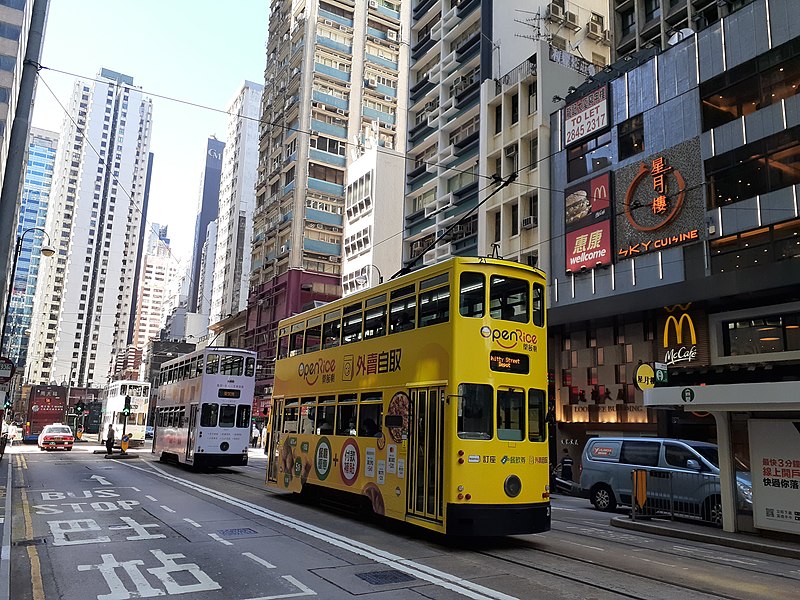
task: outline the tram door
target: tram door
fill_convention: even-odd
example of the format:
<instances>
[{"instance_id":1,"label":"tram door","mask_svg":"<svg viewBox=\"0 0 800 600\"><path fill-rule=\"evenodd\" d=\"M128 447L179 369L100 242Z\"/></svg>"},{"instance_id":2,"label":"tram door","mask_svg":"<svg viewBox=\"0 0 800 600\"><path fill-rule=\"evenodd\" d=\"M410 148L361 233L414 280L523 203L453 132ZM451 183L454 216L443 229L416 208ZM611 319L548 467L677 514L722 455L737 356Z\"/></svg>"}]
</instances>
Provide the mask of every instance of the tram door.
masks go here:
<instances>
[{"instance_id":1,"label":"tram door","mask_svg":"<svg viewBox=\"0 0 800 600\"><path fill-rule=\"evenodd\" d=\"M284 398L277 399L273 398L271 413L271 427L269 428L267 444L268 453L267 456L268 460L267 479L268 482L277 482L278 470L278 444L280 439L281 423L283 412Z\"/></svg>"},{"instance_id":2,"label":"tram door","mask_svg":"<svg viewBox=\"0 0 800 600\"><path fill-rule=\"evenodd\" d=\"M188 421L188 433L187 437L186 460L192 462L195 449L197 422L198 404L192 404L190 407L190 413Z\"/></svg>"},{"instance_id":3,"label":"tram door","mask_svg":"<svg viewBox=\"0 0 800 600\"><path fill-rule=\"evenodd\" d=\"M442 494L443 472L444 424L444 388L438 387L410 389L409 443L408 456L409 463L408 474L408 514L437 521L443 520L443 501Z\"/></svg>"}]
</instances>

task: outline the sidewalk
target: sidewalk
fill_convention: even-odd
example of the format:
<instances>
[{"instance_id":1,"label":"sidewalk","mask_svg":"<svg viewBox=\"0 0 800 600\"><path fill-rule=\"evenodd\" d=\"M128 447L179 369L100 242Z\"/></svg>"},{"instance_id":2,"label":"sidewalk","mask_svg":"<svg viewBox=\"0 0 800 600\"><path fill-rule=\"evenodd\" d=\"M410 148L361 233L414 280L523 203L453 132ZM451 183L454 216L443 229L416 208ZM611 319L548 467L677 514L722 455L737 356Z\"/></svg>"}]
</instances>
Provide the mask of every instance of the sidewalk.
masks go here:
<instances>
[{"instance_id":1,"label":"sidewalk","mask_svg":"<svg viewBox=\"0 0 800 600\"><path fill-rule=\"evenodd\" d=\"M800 541L796 542L770 539L749 533L729 532L708 525L698 524L686 521L674 521L656 518L647 519L639 518L635 521L627 516L616 516L611 519L610 524L615 527L682 539L763 553L800 560Z\"/></svg>"}]
</instances>

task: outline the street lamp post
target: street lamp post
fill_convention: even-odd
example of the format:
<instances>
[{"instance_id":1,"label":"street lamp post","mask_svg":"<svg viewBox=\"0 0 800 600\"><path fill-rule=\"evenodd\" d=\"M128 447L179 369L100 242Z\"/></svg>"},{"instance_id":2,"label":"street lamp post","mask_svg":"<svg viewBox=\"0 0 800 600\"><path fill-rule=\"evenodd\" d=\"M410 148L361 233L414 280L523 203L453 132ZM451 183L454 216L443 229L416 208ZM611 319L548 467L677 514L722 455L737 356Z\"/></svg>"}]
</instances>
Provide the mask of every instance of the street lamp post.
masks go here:
<instances>
[{"instance_id":1,"label":"street lamp post","mask_svg":"<svg viewBox=\"0 0 800 600\"><path fill-rule=\"evenodd\" d=\"M366 285L370 278L365 275L361 275L357 277L356 276L355 281L361 286ZM378 284L383 284L383 277L381 272L379 268L374 264L368 265L373 268L377 271L379 277Z\"/></svg>"},{"instance_id":2,"label":"street lamp post","mask_svg":"<svg viewBox=\"0 0 800 600\"><path fill-rule=\"evenodd\" d=\"M14 282L16 274L17 262L25 235L33 231L39 231L43 233L47 239L47 243L41 247L41 254L46 257L54 256L55 252L55 248L50 245L50 239L49 235L44 229L37 227L32 227L27 229L18 237L13 257L12 266L8 288L6 299L2 330L0 338L0 355L5 355L6 351L6 335L11 303L14 287Z\"/></svg>"}]
</instances>

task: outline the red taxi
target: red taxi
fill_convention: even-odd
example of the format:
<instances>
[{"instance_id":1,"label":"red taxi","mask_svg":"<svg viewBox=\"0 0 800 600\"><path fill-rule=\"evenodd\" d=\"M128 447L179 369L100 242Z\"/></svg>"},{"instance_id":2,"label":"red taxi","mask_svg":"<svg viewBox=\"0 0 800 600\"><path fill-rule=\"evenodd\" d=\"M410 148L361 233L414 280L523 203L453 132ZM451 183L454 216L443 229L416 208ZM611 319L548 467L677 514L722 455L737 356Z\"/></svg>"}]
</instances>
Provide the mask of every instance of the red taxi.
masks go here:
<instances>
[{"instance_id":1,"label":"red taxi","mask_svg":"<svg viewBox=\"0 0 800 600\"><path fill-rule=\"evenodd\" d=\"M68 450L72 450L74 439L72 431L67 425L57 423L45 426L41 433L39 434L37 443L40 450L48 450L62 448Z\"/></svg>"}]
</instances>

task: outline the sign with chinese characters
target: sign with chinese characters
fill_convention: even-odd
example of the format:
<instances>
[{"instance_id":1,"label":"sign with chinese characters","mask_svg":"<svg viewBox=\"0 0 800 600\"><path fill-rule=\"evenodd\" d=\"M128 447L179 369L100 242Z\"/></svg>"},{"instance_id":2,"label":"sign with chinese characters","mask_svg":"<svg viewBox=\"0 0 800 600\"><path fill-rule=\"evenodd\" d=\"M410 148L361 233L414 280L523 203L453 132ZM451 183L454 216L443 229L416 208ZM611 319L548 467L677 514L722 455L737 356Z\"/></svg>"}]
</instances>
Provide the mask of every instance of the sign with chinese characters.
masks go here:
<instances>
[{"instance_id":1,"label":"sign with chinese characters","mask_svg":"<svg viewBox=\"0 0 800 600\"><path fill-rule=\"evenodd\" d=\"M757 528L800 534L800 421L769 419L749 419L748 424L749 432L754 523ZM741 477L742 473L737 473L737 477Z\"/></svg>"},{"instance_id":2,"label":"sign with chinese characters","mask_svg":"<svg viewBox=\"0 0 800 600\"><path fill-rule=\"evenodd\" d=\"M607 127L608 123L608 87L604 86L597 89L580 99L566 106L564 110L565 118L565 145L571 145Z\"/></svg>"},{"instance_id":3,"label":"sign with chinese characters","mask_svg":"<svg viewBox=\"0 0 800 600\"><path fill-rule=\"evenodd\" d=\"M629 258L682 244L700 241L705 211L705 203L702 188L703 183L699 140L694 138L661 153L615 171L616 235L617 255L618 260Z\"/></svg>"},{"instance_id":4,"label":"sign with chinese characters","mask_svg":"<svg viewBox=\"0 0 800 600\"><path fill-rule=\"evenodd\" d=\"M639 364L635 372L634 380L634 384L639 390L643 390L653 388L655 385L655 373L653 367L647 363Z\"/></svg>"},{"instance_id":5,"label":"sign with chinese characters","mask_svg":"<svg viewBox=\"0 0 800 600\"><path fill-rule=\"evenodd\" d=\"M609 219L599 222L594 225L575 231L566 234L566 253L565 258L567 271L572 272L611 264L611 228Z\"/></svg>"}]
</instances>

